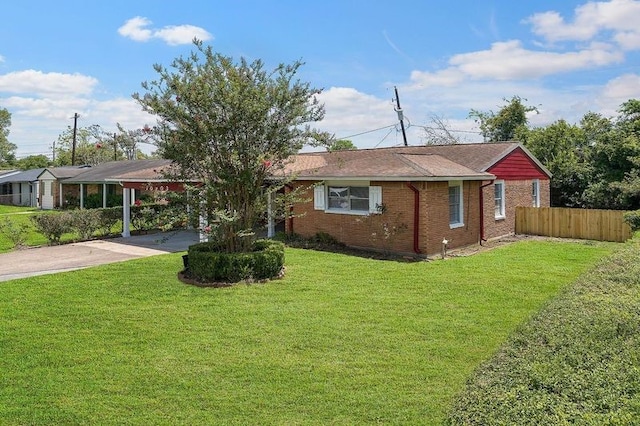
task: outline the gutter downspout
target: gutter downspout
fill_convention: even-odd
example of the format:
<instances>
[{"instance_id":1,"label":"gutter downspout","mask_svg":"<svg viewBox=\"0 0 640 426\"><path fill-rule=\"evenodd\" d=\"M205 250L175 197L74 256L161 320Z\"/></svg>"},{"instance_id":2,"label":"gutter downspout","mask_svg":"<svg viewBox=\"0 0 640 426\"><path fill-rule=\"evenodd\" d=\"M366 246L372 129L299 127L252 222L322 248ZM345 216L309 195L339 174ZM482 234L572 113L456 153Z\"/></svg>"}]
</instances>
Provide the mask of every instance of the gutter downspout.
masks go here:
<instances>
[{"instance_id":1,"label":"gutter downspout","mask_svg":"<svg viewBox=\"0 0 640 426\"><path fill-rule=\"evenodd\" d=\"M288 235L293 235L294 233L293 229L294 225L293 208L294 210L293 204L294 203L290 204L288 208L289 212L289 215L287 219L288 223ZM284 184L285 192L288 190L289 191L293 191L293 186L289 184Z\"/></svg>"},{"instance_id":2,"label":"gutter downspout","mask_svg":"<svg viewBox=\"0 0 640 426\"><path fill-rule=\"evenodd\" d=\"M416 254L421 254L421 251L419 247L419 226L420 210L419 203L420 199L419 195L419 191L411 182L407 182L407 187L413 191L414 195L414 221L413 244L413 249Z\"/></svg>"},{"instance_id":3,"label":"gutter downspout","mask_svg":"<svg viewBox=\"0 0 640 426\"><path fill-rule=\"evenodd\" d=\"M479 186L479 193L480 225L480 244L482 247L482 243L487 241L485 237L484 216L484 200L483 189L493 184L495 180L491 180L486 184Z\"/></svg>"}]
</instances>

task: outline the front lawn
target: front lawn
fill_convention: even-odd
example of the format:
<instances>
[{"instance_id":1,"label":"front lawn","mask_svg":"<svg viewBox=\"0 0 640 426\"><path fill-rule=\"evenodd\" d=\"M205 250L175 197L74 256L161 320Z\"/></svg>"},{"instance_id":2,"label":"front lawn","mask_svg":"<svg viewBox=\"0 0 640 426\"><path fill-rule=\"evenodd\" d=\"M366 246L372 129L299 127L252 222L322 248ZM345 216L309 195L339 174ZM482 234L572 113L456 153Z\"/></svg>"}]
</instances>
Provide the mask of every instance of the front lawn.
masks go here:
<instances>
[{"instance_id":1,"label":"front lawn","mask_svg":"<svg viewBox=\"0 0 640 426\"><path fill-rule=\"evenodd\" d=\"M21 213L25 213L37 211L37 209L32 207L27 207L10 205L6 205L0 204L0 215L9 214Z\"/></svg>"},{"instance_id":2,"label":"front lawn","mask_svg":"<svg viewBox=\"0 0 640 426\"><path fill-rule=\"evenodd\" d=\"M534 314L542 304L614 248L614 244L598 244L525 241L469 257L430 262L404 263L366 259L331 253L286 249L286 278L266 284L240 285L223 289L191 287L175 279L182 262L180 254L165 255L61 274L4 282L0 294L0 419L9 424L439 424L467 378L478 365L493 354L517 326Z\"/></svg>"}]
</instances>

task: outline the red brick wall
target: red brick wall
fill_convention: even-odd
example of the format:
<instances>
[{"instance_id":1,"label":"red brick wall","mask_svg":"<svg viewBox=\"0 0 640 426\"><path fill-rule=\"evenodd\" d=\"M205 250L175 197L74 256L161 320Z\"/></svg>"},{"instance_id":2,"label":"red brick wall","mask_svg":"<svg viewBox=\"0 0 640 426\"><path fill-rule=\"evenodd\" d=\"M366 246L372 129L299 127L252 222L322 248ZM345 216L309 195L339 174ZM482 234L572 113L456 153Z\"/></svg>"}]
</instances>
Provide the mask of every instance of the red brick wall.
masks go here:
<instances>
[{"instance_id":1,"label":"red brick wall","mask_svg":"<svg viewBox=\"0 0 640 426\"><path fill-rule=\"evenodd\" d=\"M413 194L404 182L371 182L371 186L383 186L382 201L387 207L387 211L382 215L356 215L333 213L328 213L322 210L315 210L313 202L313 182L308 181L294 182L294 187L307 187L306 191L301 194L303 198L310 201L294 205L293 210L294 217L292 221L286 221L286 232L291 233L290 225L293 221L293 232L307 238L311 237L318 233L327 233L341 242L350 246L380 249L403 253L412 252L413 218ZM385 239L383 226L386 222L388 227L404 225L404 229Z\"/></svg>"},{"instance_id":2,"label":"red brick wall","mask_svg":"<svg viewBox=\"0 0 640 426\"><path fill-rule=\"evenodd\" d=\"M532 184L533 180L505 180L505 218L496 220L494 206L495 188L493 184L483 189L484 199L485 239L490 239L512 234L515 232L515 210L516 206L532 206L533 201L532 196ZM540 203L541 208L550 206L550 181L539 179Z\"/></svg>"},{"instance_id":3,"label":"red brick wall","mask_svg":"<svg viewBox=\"0 0 640 426\"><path fill-rule=\"evenodd\" d=\"M449 224L449 182L427 182L424 197L424 206L421 205L422 217L426 217L424 228L425 238L421 238L421 250L428 255L440 253L442 248L442 242L445 238L448 242L448 248L452 249L475 244L479 241L479 182L466 181L462 183L463 193L463 227L451 228Z\"/></svg>"},{"instance_id":4,"label":"red brick wall","mask_svg":"<svg viewBox=\"0 0 640 426\"><path fill-rule=\"evenodd\" d=\"M413 253L414 227L414 191L408 187L406 182L371 182L371 186L382 186L382 200L387 209L384 215L363 216L327 213L322 210L314 210L312 182L295 182L295 187L309 187L302 197L310 201L296 204L293 209L294 219L286 222L286 231L295 233L308 238L320 232L327 233L343 243L352 246L386 250L402 253ZM448 182L413 182L414 187L419 190L420 197L419 240L419 248L422 254L431 255L440 253L443 238L449 240L449 248L455 248L477 243L479 239L479 182L463 182L464 227L450 229L449 222ZM393 226L403 225L407 228L388 238L384 237L383 223ZM293 223L293 229L289 226Z\"/></svg>"}]
</instances>

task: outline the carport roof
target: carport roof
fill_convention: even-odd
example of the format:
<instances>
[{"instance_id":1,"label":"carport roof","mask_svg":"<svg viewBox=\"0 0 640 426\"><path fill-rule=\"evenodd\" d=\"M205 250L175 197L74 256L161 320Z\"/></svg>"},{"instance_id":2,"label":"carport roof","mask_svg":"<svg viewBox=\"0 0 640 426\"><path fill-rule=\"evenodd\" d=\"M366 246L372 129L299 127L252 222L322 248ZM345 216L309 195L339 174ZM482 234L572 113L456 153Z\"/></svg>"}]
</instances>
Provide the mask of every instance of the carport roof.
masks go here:
<instances>
[{"instance_id":1,"label":"carport roof","mask_svg":"<svg viewBox=\"0 0 640 426\"><path fill-rule=\"evenodd\" d=\"M127 176L133 176L140 175L143 180L161 179L161 170L171 165L171 160L161 159L145 160L115 161L103 163L88 168L80 174L63 180L64 184L79 184L104 183L122 180Z\"/></svg>"}]
</instances>

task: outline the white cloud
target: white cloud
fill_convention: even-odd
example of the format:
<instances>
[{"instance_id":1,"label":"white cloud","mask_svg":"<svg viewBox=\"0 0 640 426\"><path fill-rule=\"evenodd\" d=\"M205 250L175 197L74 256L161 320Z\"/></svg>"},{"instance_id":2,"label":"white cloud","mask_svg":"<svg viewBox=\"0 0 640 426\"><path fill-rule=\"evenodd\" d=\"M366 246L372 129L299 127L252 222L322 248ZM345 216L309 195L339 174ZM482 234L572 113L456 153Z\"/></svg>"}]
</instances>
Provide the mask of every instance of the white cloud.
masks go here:
<instances>
[{"instance_id":1,"label":"white cloud","mask_svg":"<svg viewBox=\"0 0 640 426\"><path fill-rule=\"evenodd\" d=\"M640 20L640 2L633 0L612 0L608 2L589 2L576 8L573 22L567 22L557 11L551 11L535 14L523 21L532 25L534 33L550 42L567 41L588 41L607 31L613 32L613 39L619 41L621 33L627 35L622 37L623 41L620 45L624 48L630 48L635 49L639 47L635 42L631 45L624 43L624 39L628 38L630 34L634 34L633 38L637 38L639 31L637 24Z\"/></svg>"},{"instance_id":2,"label":"white cloud","mask_svg":"<svg viewBox=\"0 0 640 426\"><path fill-rule=\"evenodd\" d=\"M148 26L152 23L148 18L138 16L128 20L125 24L118 29L118 33L124 37L130 38L135 41L139 41L143 42L147 41L152 38L153 34L152 34L151 30L144 28Z\"/></svg>"},{"instance_id":3,"label":"white cloud","mask_svg":"<svg viewBox=\"0 0 640 426\"><path fill-rule=\"evenodd\" d=\"M163 40L170 45L190 44L194 38L204 41L208 40L212 37L207 31L200 27L189 25L181 25L179 26L168 26L155 32L154 36Z\"/></svg>"},{"instance_id":4,"label":"white cloud","mask_svg":"<svg viewBox=\"0 0 640 426\"><path fill-rule=\"evenodd\" d=\"M33 153L49 154L52 142L69 126L73 124L72 115L77 112L80 116L79 126L84 127L94 124L100 125L105 131L112 133L117 131L116 123L122 124L125 128L130 129L142 128L146 124L151 125L155 123L155 118L142 110L138 103L130 98L114 98L106 100L91 99L87 98L54 96L43 98L13 96L6 98L0 98L0 104L9 109L12 114L12 124L10 136L10 140L18 145L17 153L19 157ZM141 148L146 152L151 152L154 148L146 146Z\"/></svg>"},{"instance_id":5,"label":"white cloud","mask_svg":"<svg viewBox=\"0 0 640 426\"><path fill-rule=\"evenodd\" d=\"M628 50L635 50L640 49L640 31L629 31L627 32L621 32L615 35L614 39L623 49Z\"/></svg>"},{"instance_id":6,"label":"white cloud","mask_svg":"<svg viewBox=\"0 0 640 426\"><path fill-rule=\"evenodd\" d=\"M357 134L395 124L398 120L391 99L383 100L375 96L363 93L353 88L341 87L333 87L324 91L318 96L318 100L325 104L325 118L317 125L321 129L333 133L339 138L349 138L360 147L370 147L374 145L392 129L385 129L360 136L350 137Z\"/></svg>"},{"instance_id":7,"label":"white cloud","mask_svg":"<svg viewBox=\"0 0 640 426\"><path fill-rule=\"evenodd\" d=\"M519 39L510 41L493 43L489 50L479 51L455 55L450 58L448 68L434 72L413 71L410 78L415 85L452 87L461 83L466 79L490 79L503 80L536 79L544 76L602 66L623 61L624 57L622 52L611 49L610 45L599 43L594 43L590 46L580 51L562 53L545 51L537 51L525 49Z\"/></svg>"},{"instance_id":8,"label":"white cloud","mask_svg":"<svg viewBox=\"0 0 640 426\"><path fill-rule=\"evenodd\" d=\"M51 73L44 73L40 71L32 70L25 70L8 73L0 76L0 92L24 94L49 95L76 96L87 95L91 93L99 81L95 78L79 74Z\"/></svg>"},{"instance_id":9,"label":"white cloud","mask_svg":"<svg viewBox=\"0 0 640 426\"><path fill-rule=\"evenodd\" d=\"M409 79L417 86L433 86L452 87L461 82L466 78L465 74L457 68L448 68L446 69L434 72L412 71Z\"/></svg>"},{"instance_id":10,"label":"white cloud","mask_svg":"<svg viewBox=\"0 0 640 426\"><path fill-rule=\"evenodd\" d=\"M13 96L2 100L2 104L6 106L14 115L21 115L29 117L38 117L44 120L65 120L76 111L84 110L90 102L87 98L67 97L60 97L40 98Z\"/></svg>"},{"instance_id":11,"label":"white cloud","mask_svg":"<svg viewBox=\"0 0 640 426\"><path fill-rule=\"evenodd\" d=\"M145 42L154 39L160 39L170 45L190 44L194 38L204 41L210 40L214 37L203 28L191 25L166 26L159 29L151 29L147 28L153 23L147 18L138 16L127 20L125 24L118 29L118 34L136 41Z\"/></svg>"},{"instance_id":12,"label":"white cloud","mask_svg":"<svg viewBox=\"0 0 640 426\"><path fill-rule=\"evenodd\" d=\"M593 45L586 49L578 51L561 53L545 51L534 51L523 48L521 42L517 40L493 43L490 50L454 55L449 62L460 71L472 78L519 79L537 78L549 75L616 63L621 62L624 58L621 52L609 49L602 45Z\"/></svg>"},{"instance_id":13,"label":"white cloud","mask_svg":"<svg viewBox=\"0 0 640 426\"><path fill-rule=\"evenodd\" d=\"M601 89L596 97L598 105L600 111L609 116L615 115L617 110L621 104L631 99L640 99L640 75L636 74L625 74L611 80L605 85Z\"/></svg>"}]
</instances>

